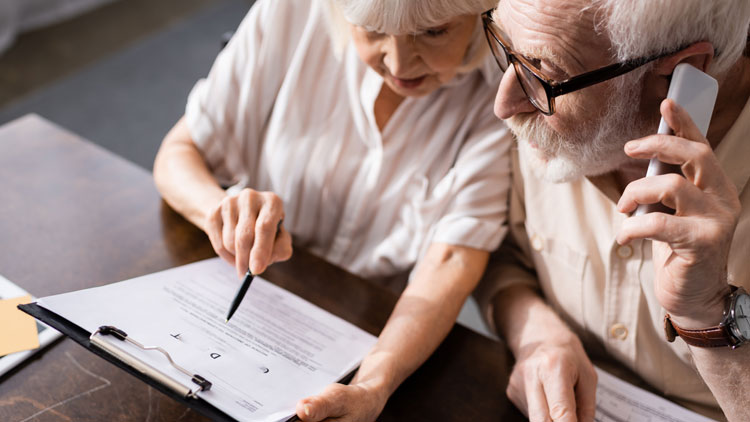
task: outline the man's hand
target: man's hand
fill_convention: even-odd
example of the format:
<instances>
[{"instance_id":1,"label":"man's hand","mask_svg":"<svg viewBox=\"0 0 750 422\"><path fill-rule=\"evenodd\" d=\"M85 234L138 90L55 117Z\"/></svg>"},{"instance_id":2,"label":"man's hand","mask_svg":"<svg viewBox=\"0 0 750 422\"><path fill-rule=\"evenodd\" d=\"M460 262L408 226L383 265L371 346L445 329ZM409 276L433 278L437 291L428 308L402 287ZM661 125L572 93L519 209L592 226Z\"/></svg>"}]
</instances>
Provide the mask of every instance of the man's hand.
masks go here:
<instances>
[{"instance_id":1,"label":"man's hand","mask_svg":"<svg viewBox=\"0 0 750 422\"><path fill-rule=\"evenodd\" d=\"M248 269L254 274L261 274L271 263L290 259L292 252L292 243L291 236L282 226L284 214L282 200L270 192L260 192L245 188L238 195L225 197L207 216L204 226L213 247L218 255L235 266L239 277L242 278Z\"/></svg>"},{"instance_id":2,"label":"man's hand","mask_svg":"<svg viewBox=\"0 0 750 422\"><path fill-rule=\"evenodd\" d=\"M339 422L374 422L384 407L387 400L387 395L382 393L376 388L355 382L350 385L334 384L328 386L321 394L301 400L297 403L296 414L304 422L334 421Z\"/></svg>"},{"instance_id":3,"label":"man's hand","mask_svg":"<svg viewBox=\"0 0 750 422\"><path fill-rule=\"evenodd\" d=\"M618 204L618 211L625 213L633 212L639 204L661 203L676 210L675 214L653 213L628 218L623 225L617 238L618 243L625 244L633 240L646 238L654 240L653 255L656 276L655 287L657 299L680 327L688 329L701 329L720 323L724 298L728 293L726 273L729 250L741 209L736 188L723 171L708 141L702 135L683 108L668 99L661 103L661 113L674 132L675 136L653 135L627 143L624 150L630 157L647 159L655 157L665 163L679 165L684 175L670 174L640 179L627 186Z\"/></svg>"},{"instance_id":4,"label":"man's hand","mask_svg":"<svg viewBox=\"0 0 750 422\"><path fill-rule=\"evenodd\" d=\"M529 417L530 422L589 422L594 420L597 375L578 338L571 333L568 336L542 343L529 344L521 349L516 357L516 363L512 371L507 389L507 395L514 404Z\"/></svg>"}]
</instances>

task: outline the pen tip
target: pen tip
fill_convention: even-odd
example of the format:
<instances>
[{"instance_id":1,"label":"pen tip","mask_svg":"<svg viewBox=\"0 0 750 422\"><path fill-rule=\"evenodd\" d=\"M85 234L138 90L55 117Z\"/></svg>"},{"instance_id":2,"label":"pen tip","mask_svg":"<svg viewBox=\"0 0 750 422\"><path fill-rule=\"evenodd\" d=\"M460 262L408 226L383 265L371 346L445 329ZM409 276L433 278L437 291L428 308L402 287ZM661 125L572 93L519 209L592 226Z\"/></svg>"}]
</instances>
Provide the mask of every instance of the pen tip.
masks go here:
<instances>
[{"instance_id":1,"label":"pen tip","mask_svg":"<svg viewBox=\"0 0 750 422\"><path fill-rule=\"evenodd\" d=\"M227 319L226 318L225 323L228 323L229 319Z\"/></svg>"}]
</instances>

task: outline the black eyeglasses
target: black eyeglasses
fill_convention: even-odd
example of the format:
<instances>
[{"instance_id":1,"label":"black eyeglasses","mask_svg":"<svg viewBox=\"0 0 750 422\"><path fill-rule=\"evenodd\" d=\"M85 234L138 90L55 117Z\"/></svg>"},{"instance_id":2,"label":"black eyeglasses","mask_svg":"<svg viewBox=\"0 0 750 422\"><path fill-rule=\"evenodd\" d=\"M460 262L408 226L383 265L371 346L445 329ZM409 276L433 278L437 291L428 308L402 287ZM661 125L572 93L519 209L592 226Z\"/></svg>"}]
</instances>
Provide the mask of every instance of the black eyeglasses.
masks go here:
<instances>
[{"instance_id":1,"label":"black eyeglasses","mask_svg":"<svg viewBox=\"0 0 750 422\"><path fill-rule=\"evenodd\" d=\"M516 76L524 92L530 101L539 111L548 116L554 114L555 110L554 98L569 93L600 83L624 74L657 59L673 54L672 52L645 58L635 59L610 65L558 82L547 77L527 59L510 48L508 43L502 36L500 30L494 22L491 9L481 14L485 33L493 55L500 69L505 72L511 63L514 65Z\"/></svg>"}]
</instances>

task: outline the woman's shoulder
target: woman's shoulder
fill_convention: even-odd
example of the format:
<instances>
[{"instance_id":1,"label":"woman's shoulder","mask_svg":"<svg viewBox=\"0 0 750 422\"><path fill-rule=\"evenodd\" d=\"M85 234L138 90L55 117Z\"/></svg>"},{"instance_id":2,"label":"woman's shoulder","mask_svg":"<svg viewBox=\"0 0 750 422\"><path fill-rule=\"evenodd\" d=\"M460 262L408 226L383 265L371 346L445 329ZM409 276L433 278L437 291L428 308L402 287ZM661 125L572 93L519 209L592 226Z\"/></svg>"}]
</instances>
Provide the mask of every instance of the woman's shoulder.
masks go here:
<instances>
[{"instance_id":1,"label":"woman's shoulder","mask_svg":"<svg viewBox=\"0 0 750 422\"><path fill-rule=\"evenodd\" d=\"M286 36L299 32L310 25L325 25L325 19L324 12L327 5L327 0L257 0L248 15L256 14L256 22L264 27L265 32L277 34L287 34Z\"/></svg>"}]
</instances>

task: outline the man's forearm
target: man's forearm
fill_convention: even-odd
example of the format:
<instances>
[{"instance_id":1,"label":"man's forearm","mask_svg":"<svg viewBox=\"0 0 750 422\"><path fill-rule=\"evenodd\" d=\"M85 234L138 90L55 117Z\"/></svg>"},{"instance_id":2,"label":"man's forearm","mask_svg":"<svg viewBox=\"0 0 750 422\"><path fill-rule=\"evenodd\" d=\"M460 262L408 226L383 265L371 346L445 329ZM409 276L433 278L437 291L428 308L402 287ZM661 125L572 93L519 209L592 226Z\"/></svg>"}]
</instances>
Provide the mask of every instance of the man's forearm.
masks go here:
<instances>
[{"instance_id":1,"label":"man's forearm","mask_svg":"<svg viewBox=\"0 0 750 422\"><path fill-rule=\"evenodd\" d=\"M537 292L525 285L517 285L509 288L499 293L496 298L493 305L493 317L499 333L515 356L523 355L527 347L534 347L539 344L548 341L552 338L559 340L578 339L575 335Z\"/></svg>"},{"instance_id":2,"label":"man's forearm","mask_svg":"<svg viewBox=\"0 0 750 422\"><path fill-rule=\"evenodd\" d=\"M714 395L727 418L731 422L750 421L750 370L748 370L750 363L750 346L745 346L732 350L725 348L704 348L690 347L696 365L702 377Z\"/></svg>"}]
</instances>

